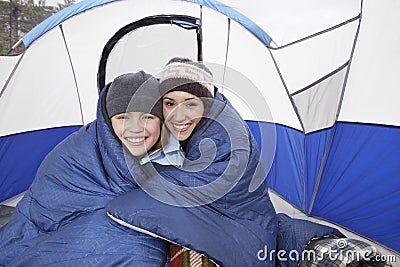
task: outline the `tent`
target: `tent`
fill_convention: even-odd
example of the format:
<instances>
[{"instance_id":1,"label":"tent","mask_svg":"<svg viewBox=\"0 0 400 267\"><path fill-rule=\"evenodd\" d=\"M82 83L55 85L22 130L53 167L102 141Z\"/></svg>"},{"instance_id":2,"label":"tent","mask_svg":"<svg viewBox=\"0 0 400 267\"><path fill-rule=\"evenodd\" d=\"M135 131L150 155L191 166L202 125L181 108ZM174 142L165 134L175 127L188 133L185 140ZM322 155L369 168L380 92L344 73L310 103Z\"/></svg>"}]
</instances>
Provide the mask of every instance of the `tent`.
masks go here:
<instances>
[{"instance_id":1,"label":"tent","mask_svg":"<svg viewBox=\"0 0 400 267\"><path fill-rule=\"evenodd\" d=\"M397 73L400 62L400 33L397 28L400 23L400 2L393 0L278 1L190 0L85 0L60 11L37 26L19 41L27 48L18 56L0 56L0 202L9 203L28 188L41 161L52 148L67 136L94 119L99 89L121 72L143 70L156 75L172 56L181 56L204 61L213 71L216 82L248 123L255 135L262 152L264 164L269 170L267 179L276 201L288 203L291 208L311 219L317 218L334 224L388 249L393 253L400 253L400 127L400 109L398 104L400 77Z\"/></svg>"}]
</instances>

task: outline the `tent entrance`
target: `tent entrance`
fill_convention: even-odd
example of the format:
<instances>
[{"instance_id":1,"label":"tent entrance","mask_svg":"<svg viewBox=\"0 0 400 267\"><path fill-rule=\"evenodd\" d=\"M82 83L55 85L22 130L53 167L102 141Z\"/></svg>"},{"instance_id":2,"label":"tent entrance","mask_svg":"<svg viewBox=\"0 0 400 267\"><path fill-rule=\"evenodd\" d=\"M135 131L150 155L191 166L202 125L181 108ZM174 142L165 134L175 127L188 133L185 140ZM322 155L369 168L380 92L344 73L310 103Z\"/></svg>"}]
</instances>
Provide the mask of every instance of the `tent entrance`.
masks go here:
<instances>
[{"instance_id":1,"label":"tent entrance","mask_svg":"<svg viewBox=\"0 0 400 267\"><path fill-rule=\"evenodd\" d=\"M128 72L135 72L142 70L157 76L165 65L171 58L176 56L189 58L193 60L201 60L202 56L200 19L194 17L178 15L159 15L145 18L127 25L114 34L114 36L109 40L104 48L100 62L98 76L98 86L100 91L106 83L110 82L118 75Z\"/></svg>"}]
</instances>

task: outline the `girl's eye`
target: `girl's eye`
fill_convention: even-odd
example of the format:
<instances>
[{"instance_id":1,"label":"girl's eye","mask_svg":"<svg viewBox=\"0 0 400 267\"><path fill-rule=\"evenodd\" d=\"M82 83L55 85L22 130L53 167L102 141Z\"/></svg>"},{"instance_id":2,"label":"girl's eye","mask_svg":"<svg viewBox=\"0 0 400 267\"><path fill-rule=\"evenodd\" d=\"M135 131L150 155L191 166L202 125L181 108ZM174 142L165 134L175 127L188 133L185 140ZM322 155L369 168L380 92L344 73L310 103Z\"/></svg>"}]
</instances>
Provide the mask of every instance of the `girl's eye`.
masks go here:
<instances>
[{"instance_id":1,"label":"girl's eye","mask_svg":"<svg viewBox=\"0 0 400 267\"><path fill-rule=\"evenodd\" d=\"M128 117L125 115L119 115L118 114L117 119L122 120L126 119Z\"/></svg>"},{"instance_id":2,"label":"girl's eye","mask_svg":"<svg viewBox=\"0 0 400 267\"><path fill-rule=\"evenodd\" d=\"M150 120L148 119L153 119L156 117L154 115L150 114L145 114L144 116L143 114L143 119Z\"/></svg>"}]
</instances>

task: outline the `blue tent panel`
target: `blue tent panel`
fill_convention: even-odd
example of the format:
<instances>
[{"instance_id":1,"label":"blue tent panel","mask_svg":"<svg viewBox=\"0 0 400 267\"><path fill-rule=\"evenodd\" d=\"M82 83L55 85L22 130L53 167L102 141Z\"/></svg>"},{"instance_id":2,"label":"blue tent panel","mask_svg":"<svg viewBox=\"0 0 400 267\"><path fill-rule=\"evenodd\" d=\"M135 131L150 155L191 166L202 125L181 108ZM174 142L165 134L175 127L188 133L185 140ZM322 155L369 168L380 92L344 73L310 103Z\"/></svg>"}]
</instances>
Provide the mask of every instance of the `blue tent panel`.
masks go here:
<instances>
[{"instance_id":1,"label":"blue tent panel","mask_svg":"<svg viewBox=\"0 0 400 267\"><path fill-rule=\"evenodd\" d=\"M68 127L64 127L40 130L6 136L0 138L0 168L1 172L0 177L0 202L4 201L25 191L31 184L35 176L37 169L44 158L55 146L67 136L79 129L82 126L70 126Z\"/></svg>"},{"instance_id":2,"label":"blue tent panel","mask_svg":"<svg viewBox=\"0 0 400 267\"><path fill-rule=\"evenodd\" d=\"M400 193L398 189L400 185L400 127L351 123L338 123L324 170L311 214L340 224L360 234L377 241L400 253Z\"/></svg>"},{"instance_id":3,"label":"blue tent panel","mask_svg":"<svg viewBox=\"0 0 400 267\"><path fill-rule=\"evenodd\" d=\"M305 152L307 164L305 172L305 185L306 189L305 196L305 212L308 212L311 202L321 165L324 155L326 147L327 147L332 130L332 128L328 128L307 134L306 137L306 148Z\"/></svg>"},{"instance_id":4,"label":"blue tent panel","mask_svg":"<svg viewBox=\"0 0 400 267\"><path fill-rule=\"evenodd\" d=\"M270 126L275 127L276 135L276 147L271 168L269 171L267 176L269 187L295 206L301 209L303 208L304 186L303 175L302 171L304 162L304 158L303 154L304 150L304 134L300 131L286 126L264 122L254 122L246 121L250 129L255 137L258 144L269 145L271 144L270 135L260 134L260 131L264 133L271 131ZM272 155L264 155L263 161L269 161Z\"/></svg>"}]
</instances>

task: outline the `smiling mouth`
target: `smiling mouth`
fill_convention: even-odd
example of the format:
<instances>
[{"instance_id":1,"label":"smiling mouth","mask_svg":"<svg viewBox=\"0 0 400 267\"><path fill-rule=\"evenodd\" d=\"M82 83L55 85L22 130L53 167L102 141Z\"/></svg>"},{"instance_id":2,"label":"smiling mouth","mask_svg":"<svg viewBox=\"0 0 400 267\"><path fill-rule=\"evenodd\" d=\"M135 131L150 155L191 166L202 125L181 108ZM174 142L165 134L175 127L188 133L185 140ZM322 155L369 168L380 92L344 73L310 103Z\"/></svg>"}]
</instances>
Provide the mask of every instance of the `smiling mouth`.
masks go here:
<instances>
[{"instance_id":1,"label":"smiling mouth","mask_svg":"<svg viewBox=\"0 0 400 267\"><path fill-rule=\"evenodd\" d=\"M143 144L146 138L145 137L133 138L125 137L125 140L129 142L131 144L135 146L138 146Z\"/></svg>"},{"instance_id":2,"label":"smiling mouth","mask_svg":"<svg viewBox=\"0 0 400 267\"><path fill-rule=\"evenodd\" d=\"M174 130L177 132L181 133L187 131L191 125L192 124L189 123L185 124L172 124Z\"/></svg>"}]
</instances>

